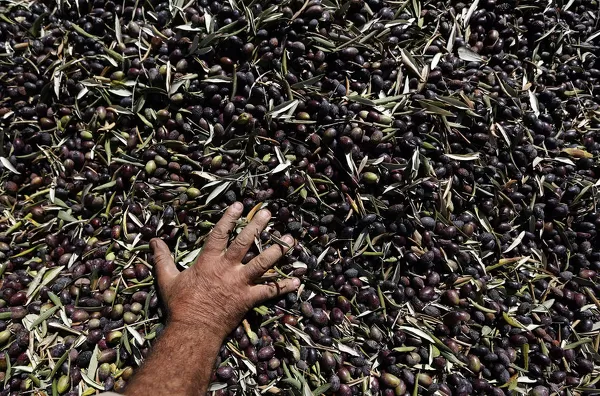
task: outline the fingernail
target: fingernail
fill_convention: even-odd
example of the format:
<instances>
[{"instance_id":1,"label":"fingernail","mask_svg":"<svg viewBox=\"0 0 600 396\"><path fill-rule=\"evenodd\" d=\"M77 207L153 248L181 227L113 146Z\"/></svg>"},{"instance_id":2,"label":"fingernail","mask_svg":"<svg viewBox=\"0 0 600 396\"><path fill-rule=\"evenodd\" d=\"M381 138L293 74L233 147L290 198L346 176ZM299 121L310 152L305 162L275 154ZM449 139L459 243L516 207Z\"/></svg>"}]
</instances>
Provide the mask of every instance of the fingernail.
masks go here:
<instances>
[{"instance_id":1,"label":"fingernail","mask_svg":"<svg viewBox=\"0 0 600 396\"><path fill-rule=\"evenodd\" d=\"M154 239L153 238L150 242L150 246L153 250L156 249L157 245L157 241Z\"/></svg>"},{"instance_id":2,"label":"fingernail","mask_svg":"<svg viewBox=\"0 0 600 396\"><path fill-rule=\"evenodd\" d=\"M294 287L298 288L300 285L301 284L301 280L298 278L294 278L292 282L293 282Z\"/></svg>"},{"instance_id":3,"label":"fingernail","mask_svg":"<svg viewBox=\"0 0 600 396\"><path fill-rule=\"evenodd\" d=\"M260 211L258 215L262 218L266 220L266 219L270 219L271 215L270 211L269 211L265 209L260 210Z\"/></svg>"},{"instance_id":4,"label":"fingernail","mask_svg":"<svg viewBox=\"0 0 600 396\"><path fill-rule=\"evenodd\" d=\"M294 243L294 239L290 235L286 235L282 237L282 241L289 245L293 245Z\"/></svg>"},{"instance_id":5,"label":"fingernail","mask_svg":"<svg viewBox=\"0 0 600 396\"><path fill-rule=\"evenodd\" d=\"M232 204L232 208L236 211L241 211L243 209L243 205L239 202L236 202Z\"/></svg>"}]
</instances>

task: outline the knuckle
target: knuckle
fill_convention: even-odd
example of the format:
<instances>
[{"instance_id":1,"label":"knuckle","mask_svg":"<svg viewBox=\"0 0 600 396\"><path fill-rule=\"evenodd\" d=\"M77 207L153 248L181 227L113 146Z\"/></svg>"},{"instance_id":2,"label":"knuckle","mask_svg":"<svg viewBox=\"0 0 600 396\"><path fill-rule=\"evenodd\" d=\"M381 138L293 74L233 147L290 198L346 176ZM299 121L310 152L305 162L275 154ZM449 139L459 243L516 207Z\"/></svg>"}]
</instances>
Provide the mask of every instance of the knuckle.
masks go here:
<instances>
[{"instance_id":1,"label":"knuckle","mask_svg":"<svg viewBox=\"0 0 600 396\"><path fill-rule=\"evenodd\" d=\"M154 258L154 262L158 272L160 272L161 267L168 263L167 262L166 258L162 256L158 256Z\"/></svg>"},{"instance_id":2,"label":"knuckle","mask_svg":"<svg viewBox=\"0 0 600 396\"><path fill-rule=\"evenodd\" d=\"M254 267L261 271L265 271L269 268L268 261L263 255L260 255L255 258Z\"/></svg>"},{"instance_id":3,"label":"knuckle","mask_svg":"<svg viewBox=\"0 0 600 396\"><path fill-rule=\"evenodd\" d=\"M277 250L272 247L262 252L258 257L261 257L264 262L270 263L274 262L278 259L279 255L277 251Z\"/></svg>"},{"instance_id":4,"label":"knuckle","mask_svg":"<svg viewBox=\"0 0 600 396\"><path fill-rule=\"evenodd\" d=\"M262 301L269 300L274 297L276 297L268 290L264 290L266 291L263 291L260 297L261 302Z\"/></svg>"},{"instance_id":5,"label":"knuckle","mask_svg":"<svg viewBox=\"0 0 600 396\"><path fill-rule=\"evenodd\" d=\"M217 224L225 226L235 221L235 218L233 217L229 211L226 211Z\"/></svg>"},{"instance_id":6,"label":"knuckle","mask_svg":"<svg viewBox=\"0 0 600 396\"><path fill-rule=\"evenodd\" d=\"M214 240L222 240L228 238L229 234L220 229L215 228L210 234L210 238Z\"/></svg>"},{"instance_id":7,"label":"knuckle","mask_svg":"<svg viewBox=\"0 0 600 396\"><path fill-rule=\"evenodd\" d=\"M261 291L260 295L262 300L266 300L271 298L275 296L276 294L276 290L270 285L268 285L261 289Z\"/></svg>"},{"instance_id":8,"label":"knuckle","mask_svg":"<svg viewBox=\"0 0 600 396\"><path fill-rule=\"evenodd\" d=\"M232 243L232 247L235 249L242 249L249 245L249 242L242 236L237 237Z\"/></svg>"},{"instance_id":9,"label":"knuckle","mask_svg":"<svg viewBox=\"0 0 600 396\"><path fill-rule=\"evenodd\" d=\"M207 239L207 244L212 244L210 243L216 244L220 244L225 243L229 240L229 235L225 233L219 232L212 232L209 236L208 241Z\"/></svg>"}]
</instances>

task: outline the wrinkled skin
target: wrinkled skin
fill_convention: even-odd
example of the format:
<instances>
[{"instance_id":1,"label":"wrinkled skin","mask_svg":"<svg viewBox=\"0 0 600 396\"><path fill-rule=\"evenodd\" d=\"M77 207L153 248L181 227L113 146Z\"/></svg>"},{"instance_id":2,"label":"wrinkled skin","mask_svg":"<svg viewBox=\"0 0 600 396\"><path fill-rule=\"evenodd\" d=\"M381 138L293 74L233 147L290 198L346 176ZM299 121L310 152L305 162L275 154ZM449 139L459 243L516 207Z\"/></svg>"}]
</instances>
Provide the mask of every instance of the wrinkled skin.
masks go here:
<instances>
[{"instance_id":1,"label":"wrinkled skin","mask_svg":"<svg viewBox=\"0 0 600 396\"><path fill-rule=\"evenodd\" d=\"M230 235L242 213L243 205L236 203L227 209L221 220L215 226L194 265L181 272L177 269L168 247L161 239L151 240L160 292L168 310L169 318L165 332L157 344L153 353L126 390L127 395L143 395L151 386L155 395L179 394L183 395L202 394L206 391L217 353L225 336L236 327L248 310L260 302L297 289L300 283L296 278L283 279L275 283L258 283L259 278L283 256L287 248L276 244L268 248L244 266L241 261L272 215L266 210L259 211L230 245L228 243ZM281 240L290 246L294 244L293 237L285 235Z\"/></svg>"}]
</instances>

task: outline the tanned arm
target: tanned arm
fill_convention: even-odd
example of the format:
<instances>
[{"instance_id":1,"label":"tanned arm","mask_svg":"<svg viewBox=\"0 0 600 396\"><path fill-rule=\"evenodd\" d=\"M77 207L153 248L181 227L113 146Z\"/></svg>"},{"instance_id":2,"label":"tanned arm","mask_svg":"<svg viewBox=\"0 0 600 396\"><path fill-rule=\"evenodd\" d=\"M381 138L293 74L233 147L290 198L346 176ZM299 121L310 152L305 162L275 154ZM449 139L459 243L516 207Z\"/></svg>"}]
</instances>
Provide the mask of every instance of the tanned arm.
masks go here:
<instances>
[{"instance_id":1,"label":"tanned arm","mask_svg":"<svg viewBox=\"0 0 600 396\"><path fill-rule=\"evenodd\" d=\"M261 284L254 283L285 254L284 247L274 244L244 266L241 261L256 237L266 226L271 216L267 210L259 211L228 247L229 237L244 208L239 202L229 207L222 218L215 226L194 265L182 272L177 269L167 245L159 238L151 241L160 291L169 313L169 319L164 332L156 343L150 356L125 390L126 395L132 396L145 395L204 395L209 384L215 360L224 339L239 323L247 311L259 302L297 289L300 283L298 279L284 279L277 283ZM287 234L281 239L288 245L293 245L294 239Z\"/></svg>"},{"instance_id":2,"label":"tanned arm","mask_svg":"<svg viewBox=\"0 0 600 396\"><path fill-rule=\"evenodd\" d=\"M193 327L181 326L174 324L169 324L155 345L150 356L125 391L125 395L204 395L209 384L215 360L222 342L222 338L210 333L210 329L206 329L201 326Z\"/></svg>"}]
</instances>

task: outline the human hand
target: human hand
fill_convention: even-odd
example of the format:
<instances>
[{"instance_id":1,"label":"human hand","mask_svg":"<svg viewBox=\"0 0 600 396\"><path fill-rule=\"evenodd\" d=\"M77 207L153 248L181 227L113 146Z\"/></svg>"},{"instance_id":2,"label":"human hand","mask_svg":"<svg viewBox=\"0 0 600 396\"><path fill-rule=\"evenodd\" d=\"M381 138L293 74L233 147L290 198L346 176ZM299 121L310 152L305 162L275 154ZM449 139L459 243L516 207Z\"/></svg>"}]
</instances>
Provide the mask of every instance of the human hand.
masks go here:
<instances>
[{"instance_id":1,"label":"human hand","mask_svg":"<svg viewBox=\"0 0 600 396\"><path fill-rule=\"evenodd\" d=\"M204 324L217 335L224 337L237 326L247 311L260 302L297 289L301 281L296 278L283 279L275 283L260 284L254 283L285 254L286 248L276 244L268 248L245 265L241 261L259 234L266 226L271 216L269 210L262 210L255 214L251 221L228 247L229 236L243 211L243 205L237 202L230 206L210 234L193 266L181 272L177 269L167 245L159 238L152 239L150 245L154 252L154 259L160 292L168 310L170 323L175 323L194 328ZM287 234L280 239L292 247L295 240Z\"/></svg>"}]
</instances>

